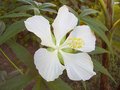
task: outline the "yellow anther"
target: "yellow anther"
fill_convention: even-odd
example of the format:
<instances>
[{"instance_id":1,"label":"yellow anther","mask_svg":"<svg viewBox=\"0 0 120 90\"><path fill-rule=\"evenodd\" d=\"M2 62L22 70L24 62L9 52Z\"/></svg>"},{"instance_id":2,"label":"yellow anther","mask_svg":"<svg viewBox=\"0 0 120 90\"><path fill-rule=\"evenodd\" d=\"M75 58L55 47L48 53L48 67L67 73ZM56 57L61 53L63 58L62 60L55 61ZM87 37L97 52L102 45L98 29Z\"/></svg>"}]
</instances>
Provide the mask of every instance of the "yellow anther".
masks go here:
<instances>
[{"instance_id":1,"label":"yellow anther","mask_svg":"<svg viewBox=\"0 0 120 90\"><path fill-rule=\"evenodd\" d=\"M74 38L69 38L67 42L68 46L71 48L75 49L80 48L84 46L84 42L81 38L77 38L73 37Z\"/></svg>"}]
</instances>

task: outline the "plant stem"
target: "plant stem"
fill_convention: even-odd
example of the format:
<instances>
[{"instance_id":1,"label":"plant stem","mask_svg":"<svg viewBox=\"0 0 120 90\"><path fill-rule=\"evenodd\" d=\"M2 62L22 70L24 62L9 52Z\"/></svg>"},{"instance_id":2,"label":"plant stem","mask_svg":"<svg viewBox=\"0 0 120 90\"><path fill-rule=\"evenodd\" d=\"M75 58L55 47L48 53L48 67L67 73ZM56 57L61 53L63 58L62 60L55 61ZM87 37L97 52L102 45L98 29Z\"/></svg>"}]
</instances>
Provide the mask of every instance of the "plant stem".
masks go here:
<instances>
[{"instance_id":1,"label":"plant stem","mask_svg":"<svg viewBox=\"0 0 120 90\"><path fill-rule=\"evenodd\" d=\"M100 90L109 90L110 85L109 87L109 85L108 76L101 74L100 86ZM104 53L102 56L102 64L107 70L109 67L109 54L108 53ZM103 48L107 49L107 46L103 41L102 46Z\"/></svg>"},{"instance_id":2,"label":"plant stem","mask_svg":"<svg viewBox=\"0 0 120 90\"><path fill-rule=\"evenodd\" d=\"M113 14L113 9L112 2L113 4L112 0L99 0L101 7L102 7L105 18L106 25L109 30L112 26Z\"/></svg>"},{"instance_id":3,"label":"plant stem","mask_svg":"<svg viewBox=\"0 0 120 90\"><path fill-rule=\"evenodd\" d=\"M111 32L110 39L110 45L112 45L112 39L114 34L116 30L115 31L116 26L120 23L120 19L118 19L113 25L110 31Z\"/></svg>"},{"instance_id":4,"label":"plant stem","mask_svg":"<svg viewBox=\"0 0 120 90\"><path fill-rule=\"evenodd\" d=\"M113 13L112 0L99 0L100 3L104 13L105 19L105 21L106 27L110 30L112 26L113 17ZM101 76L100 85L100 90L109 90L110 87L108 77L107 76L102 74ZM102 62L103 66L107 69L109 69L109 58L110 60L109 56L111 56L107 53L104 53L102 56ZM108 49L107 45L103 42L102 41L102 46L104 49ZM109 36L108 32L106 32L106 35Z\"/></svg>"},{"instance_id":5,"label":"plant stem","mask_svg":"<svg viewBox=\"0 0 120 90\"><path fill-rule=\"evenodd\" d=\"M2 53L8 61L12 64L15 69L17 69L23 76L23 72L13 63L10 59L4 52L0 47L1 54Z\"/></svg>"}]
</instances>

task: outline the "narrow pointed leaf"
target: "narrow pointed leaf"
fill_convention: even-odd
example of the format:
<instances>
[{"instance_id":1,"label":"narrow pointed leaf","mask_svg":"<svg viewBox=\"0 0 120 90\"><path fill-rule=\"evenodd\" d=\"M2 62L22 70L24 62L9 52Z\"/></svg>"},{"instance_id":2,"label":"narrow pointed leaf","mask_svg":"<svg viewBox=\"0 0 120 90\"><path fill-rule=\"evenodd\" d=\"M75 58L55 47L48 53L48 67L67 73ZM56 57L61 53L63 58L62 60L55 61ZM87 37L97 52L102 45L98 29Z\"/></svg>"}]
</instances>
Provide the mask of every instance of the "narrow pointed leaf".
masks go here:
<instances>
[{"instance_id":1,"label":"narrow pointed leaf","mask_svg":"<svg viewBox=\"0 0 120 90\"><path fill-rule=\"evenodd\" d=\"M99 54L108 53L110 52L105 49L100 47L98 47L96 46L95 50L89 53L90 54Z\"/></svg>"},{"instance_id":2,"label":"narrow pointed leaf","mask_svg":"<svg viewBox=\"0 0 120 90\"><path fill-rule=\"evenodd\" d=\"M11 38L17 34L25 29L24 22L24 20L23 20L16 22L10 25L6 30L0 37L0 44L2 44L7 41L7 40Z\"/></svg>"},{"instance_id":3,"label":"narrow pointed leaf","mask_svg":"<svg viewBox=\"0 0 120 90\"><path fill-rule=\"evenodd\" d=\"M17 12L21 12L31 10L35 9L34 8L32 5L25 5L18 7L9 13Z\"/></svg>"},{"instance_id":4,"label":"narrow pointed leaf","mask_svg":"<svg viewBox=\"0 0 120 90\"><path fill-rule=\"evenodd\" d=\"M6 15L0 17L0 19L8 18L12 18L21 17L30 17L31 15L30 14L22 13L14 13L10 14L6 14Z\"/></svg>"},{"instance_id":5,"label":"narrow pointed leaf","mask_svg":"<svg viewBox=\"0 0 120 90\"><path fill-rule=\"evenodd\" d=\"M0 90L22 90L25 86L26 88L26 85L30 83L30 82L33 78L33 77L25 75L20 75L15 77L14 77L8 80L4 83L0 84Z\"/></svg>"},{"instance_id":6,"label":"narrow pointed leaf","mask_svg":"<svg viewBox=\"0 0 120 90\"><path fill-rule=\"evenodd\" d=\"M106 75L112 79L110 80L113 80L116 84L116 81L114 79L105 67L100 64L100 62L94 59L93 58L93 63L96 71L102 72L101 73Z\"/></svg>"},{"instance_id":7,"label":"narrow pointed leaf","mask_svg":"<svg viewBox=\"0 0 120 90\"><path fill-rule=\"evenodd\" d=\"M60 79L58 79L52 82L46 83L50 89L51 90L72 90L72 88L62 80Z\"/></svg>"},{"instance_id":8,"label":"narrow pointed leaf","mask_svg":"<svg viewBox=\"0 0 120 90\"><path fill-rule=\"evenodd\" d=\"M81 13L80 15L81 17L86 16L91 14L95 14L99 12L98 11L93 9L84 9Z\"/></svg>"},{"instance_id":9,"label":"narrow pointed leaf","mask_svg":"<svg viewBox=\"0 0 120 90\"><path fill-rule=\"evenodd\" d=\"M16 55L18 59L24 63L26 65L32 69L34 69L35 68L34 63L33 57L32 56L28 51L28 50L21 45L16 42L12 40L11 40L7 41L7 43L8 45Z\"/></svg>"}]
</instances>

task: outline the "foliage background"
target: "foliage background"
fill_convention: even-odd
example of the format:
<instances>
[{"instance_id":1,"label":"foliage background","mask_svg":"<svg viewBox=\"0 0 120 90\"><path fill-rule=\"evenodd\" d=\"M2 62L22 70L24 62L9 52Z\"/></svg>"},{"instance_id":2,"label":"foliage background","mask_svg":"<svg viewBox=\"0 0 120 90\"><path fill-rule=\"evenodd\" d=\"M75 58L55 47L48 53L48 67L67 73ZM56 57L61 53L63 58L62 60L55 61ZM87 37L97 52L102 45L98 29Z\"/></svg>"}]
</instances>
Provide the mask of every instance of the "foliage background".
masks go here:
<instances>
[{"instance_id":1,"label":"foliage background","mask_svg":"<svg viewBox=\"0 0 120 90\"><path fill-rule=\"evenodd\" d=\"M100 1L104 1L102 0L34 0L41 3L43 3L42 6L38 7L33 3L28 3L32 1L33 0L0 0L0 90L54 90L85 90L83 89L90 90L100 90L101 86L101 72L109 77L109 90L120 90L120 55L119 57L120 49L120 5L118 4L112 4L113 13L112 16L108 15L108 16L112 17L112 24L110 28L106 25L106 18L108 18L104 16L104 11L102 8ZM102 47L101 43L105 42L106 44L107 42L108 47L112 48L112 51L108 51L108 49L104 48L97 48L94 52L90 53L95 60L94 64L97 75L95 76L90 80L85 82L81 81L77 82L70 81L66 75L66 71L60 78L62 79L59 79L53 82L48 83L41 78L37 72L33 63L33 55L36 50L41 46L39 45L40 41L37 37L31 33L25 30L25 27L23 21L27 18L35 14L40 14L47 18L52 22L56 15L58 8L64 4L68 5L71 9L70 9L79 19L80 24L87 24L91 26L91 27L94 31L97 37L97 46ZM100 63L102 62L102 55L105 53L109 53L107 52L114 53L109 55L110 59L109 62L109 66L106 70ZM119 0L114 0L114 2L119 2ZM114 81L115 79L116 83L115 85ZM106 10L108 10L107 7ZM50 4L45 4L48 3Z\"/></svg>"}]
</instances>

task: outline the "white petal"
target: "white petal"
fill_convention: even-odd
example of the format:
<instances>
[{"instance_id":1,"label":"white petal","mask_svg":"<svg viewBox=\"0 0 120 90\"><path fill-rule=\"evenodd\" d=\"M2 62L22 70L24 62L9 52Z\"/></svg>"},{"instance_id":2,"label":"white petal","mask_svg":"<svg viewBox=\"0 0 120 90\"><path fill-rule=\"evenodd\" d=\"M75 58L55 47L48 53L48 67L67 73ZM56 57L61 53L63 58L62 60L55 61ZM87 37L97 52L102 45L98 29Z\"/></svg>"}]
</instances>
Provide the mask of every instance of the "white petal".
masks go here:
<instances>
[{"instance_id":1,"label":"white petal","mask_svg":"<svg viewBox=\"0 0 120 90\"><path fill-rule=\"evenodd\" d=\"M68 77L72 80L78 81L79 80L84 80L82 81L88 80L93 76L97 74L93 71L93 64L90 57L87 53L83 53L73 54L62 52L62 55L64 60L65 68L66 68Z\"/></svg>"},{"instance_id":2,"label":"white petal","mask_svg":"<svg viewBox=\"0 0 120 90\"><path fill-rule=\"evenodd\" d=\"M53 43L50 30L50 26L49 21L42 16L36 16L38 15L28 18L25 22L25 25L28 31L32 32L40 38L42 42L40 43L43 45L51 47L54 47L54 43Z\"/></svg>"},{"instance_id":3,"label":"white petal","mask_svg":"<svg viewBox=\"0 0 120 90\"><path fill-rule=\"evenodd\" d=\"M96 38L94 34L90 29L90 27L86 25L81 25L83 26L77 26L70 34L67 40L66 39L66 43L68 39L74 37L72 38L76 37L74 38L79 38L83 40L84 44L81 48L78 48L76 49L84 52L90 52L94 50L95 50L95 44ZM68 47L70 46L65 46Z\"/></svg>"},{"instance_id":4,"label":"white petal","mask_svg":"<svg viewBox=\"0 0 120 90\"><path fill-rule=\"evenodd\" d=\"M59 75L61 75L63 73L64 67L59 61L58 57L57 56L57 52L56 51L52 52L50 52L45 49L42 48L40 49L35 52L34 59L35 61L34 62L36 66L37 70L38 68L39 73L44 79L48 81L52 81L59 77Z\"/></svg>"},{"instance_id":5,"label":"white petal","mask_svg":"<svg viewBox=\"0 0 120 90\"><path fill-rule=\"evenodd\" d=\"M53 27L55 36L57 40L57 44L59 44L61 39L71 30L77 25L78 20L76 16L70 12L69 13L68 7L64 5L64 6L61 7L58 11L58 12L57 16L52 25Z\"/></svg>"}]
</instances>

